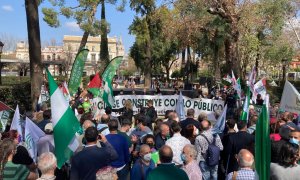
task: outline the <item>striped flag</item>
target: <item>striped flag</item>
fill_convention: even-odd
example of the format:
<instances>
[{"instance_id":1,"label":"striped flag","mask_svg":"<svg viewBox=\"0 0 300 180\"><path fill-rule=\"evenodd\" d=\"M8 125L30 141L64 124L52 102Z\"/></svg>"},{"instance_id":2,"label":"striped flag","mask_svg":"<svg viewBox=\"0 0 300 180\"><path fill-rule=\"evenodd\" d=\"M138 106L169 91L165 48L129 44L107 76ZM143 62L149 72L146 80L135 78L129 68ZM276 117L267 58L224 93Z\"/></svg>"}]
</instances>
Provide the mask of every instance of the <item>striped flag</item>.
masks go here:
<instances>
[{"instance_id":1,"label":"striped flag","mask_svg":"<svg viewBox=\"0 0 300 180\"><path fill-rule=\"evenodd\" d=\"M50 95L51 108L53 128L54 134L55 149L55 153L57 160L57 165L60 169L64 163L69 159L78 146L78 142L76 142L75 133L80 129L80 125L74 113L69 106L64 97L62 93L59 89L55 81L49 71L46 68L49 83Z\"/></svg>"},{"instance_id":2,"label":"striped flag","mask_svg":"<svg viewBox=\"0 0 300 180\"><path fill-rule=\"evenodd\" d=\"M180 90L180 96L179 94L178 99L176 107L176 112L181 122L182 121L185 119L184 103L183 96L182 97L182 93Z\"/></svg>"},{"instance_id":3,"label":"striped flag","mask_svg":"<svg viewBox=\"0 0 300 180\"><path fill-rule=\"evenodd\" d=\"M239 99L241 99L241 91L240 78L236 79L233 70L232 73L232 85L234 89L235 91L236 89Z\"/></svg>"},{"instance_id":4,"label":"striped flag","mask_svg":"<svg viewBox=\"0 0 300 180\"><path fill-rule=\"evenodd\" d=\"M243 107L243 109L242 113L240 117L240 120L243 120L248 122L249 113L250 97L250 88L248 87L247 86L247 90L245 99Z\"/></svg>"},{"instance_id":5,"label":"striped flag","mask_svg":"<svg viewBox=\"0 0 300 180\"><path fill-rule=\"evenodd\" d=\"M37 143L41 137L45 136L45 133L35 124L27 117L26 116L25 129L25 146L27 149L30 155L36 163L37 159Z\"/></svg>"},{"instance_id":6,"label":"striped flag","mask_svg":"<svg viewBox=\"0 0 300 180\"><path fill-rule=\"evenodd\" d=\"M112 85L112 81L116 72L116 71L121 63L123 59L123 57L122 56L118 56L111 60L110 62L104 71L102 75L102 79L104 83L103 93L100 95L107 106L112 107L114 104L114 99Z\"/></svg>"},{"instance_id":7,"label":"striped flag","mask_svg":"<svg viewBox=\"0 0 300 180\"><path fill-rule=\"evenodd\" d=\"M270 131L269 126L269 116L266 105L264 104L262 108L262 112L261 113L258 121L256 125L255 138L255 163L256 175L256 179L263 180L269 180L270 176L270 169L271 149L271 144L269 135Z\"/></svg>"},{"instance_id":8,"label":"striped flag","mask_svg":"<svg viewBox=\"0 0 300 180\"><path fill-rule=\"evenodd\" d=\"M100 89L102 86L102 81L99 75L99 73L96 73L96 74L93 79L92 79L88 85L87 90L88 88L88 91L92 93L94 97L95 98L99 96L100 94Z\"/></svg>"}]
</instances>

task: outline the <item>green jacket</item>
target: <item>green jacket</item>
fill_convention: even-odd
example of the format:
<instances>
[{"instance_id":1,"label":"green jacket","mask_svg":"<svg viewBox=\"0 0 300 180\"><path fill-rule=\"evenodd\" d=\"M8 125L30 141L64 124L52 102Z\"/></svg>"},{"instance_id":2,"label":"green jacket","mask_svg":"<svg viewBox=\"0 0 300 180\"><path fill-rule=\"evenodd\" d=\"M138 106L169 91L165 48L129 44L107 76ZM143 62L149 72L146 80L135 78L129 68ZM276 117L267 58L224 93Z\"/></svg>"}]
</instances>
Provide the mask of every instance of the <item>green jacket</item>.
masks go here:
<instances>
[{"instance_id":1,"label":"green jacket","mask_svg":"<svg viewBox=\"0 0 300 180\"><path fill-rule=\"evenodd\" d=\"M175 168L175 164L171 164L172 163L168 164L161 164L156 168L150 172L147 178L147 180L189 180L188 176L187 175L183 170L176 167Z\"/></svg>"}]
</instances>

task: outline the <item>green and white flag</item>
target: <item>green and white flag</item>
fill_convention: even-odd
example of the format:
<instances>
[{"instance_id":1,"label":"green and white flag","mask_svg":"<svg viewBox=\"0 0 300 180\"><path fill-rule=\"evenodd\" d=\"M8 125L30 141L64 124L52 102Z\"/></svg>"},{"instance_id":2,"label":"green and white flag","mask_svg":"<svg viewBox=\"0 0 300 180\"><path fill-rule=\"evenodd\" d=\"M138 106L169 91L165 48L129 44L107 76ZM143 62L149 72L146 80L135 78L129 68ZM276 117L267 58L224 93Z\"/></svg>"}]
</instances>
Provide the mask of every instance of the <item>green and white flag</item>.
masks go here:
<instances>
[{"instance_id":1,"label":"green and white flag","mask_svg":"<svg viewBox=\"0 0 300 180\"><path fill-rule=\"evenodd\" d=\"M111 107L114 105L114 101L112 85L112 81L117 69L118 69L123 59L123 57L122 56L118 56L111 60L107 67L106 68L102 75L102 79L104 83L103 88L103 92L104 93L100 94L103 100L106 104L107 106Z\"/></svg>"},{"instance_id":2,"label":"green and white flag","mask_svg":"<svg viewBox=\"0 0 300 180\"><path fill-rule=\"evenodd\" d=\"M269 116L268 109L265 103L262 107L262 111L256 124L255 139L255 161L256 179L263 180L269 180L270 178L270 171L271 151L271 143L269 133L270 135L269 122Z\"/></svg>"},{"instance_id":3,"label":"green and white flag","mask_svg":"<svg viewBox=\"0 0 300 180\"><path fill-rule=\"evenodd\" d=\"M242 113L240 117L240 120L243 120L248 122L249 113L250 97L250 88L248 87L247 86L247 90L245 99L243 107L243 109Z\"/></svg>"},{"instance_id":4,"label":"green and white flag","mask_svg":"<svg viewBox=\"0 0 300 180\"><path fill-rule=\"evenodd\" d=\"M71 97L72 96L77 92L78 88L80 85L82 77L84 67L89 51L88 49L82 49L77 55L72 67L72 69L69 81L68 86Z\"/></svg>"},{"instance_id":5,"label":"green and white flag","mask_svg":"<svg viewBox=\"0 0 300 180\"><path fill-rule=\"evenodd\" d=\"M64 97L62 91L58 87L52 76L46 68L49 84L51 108L54 137L55 149L55 153L57 160L57 165L60 169L64 163L68 160L79 145L75 137L75 133L80 129L80 125L74 113L69 106Z\"/></svg>"}]
</instances>

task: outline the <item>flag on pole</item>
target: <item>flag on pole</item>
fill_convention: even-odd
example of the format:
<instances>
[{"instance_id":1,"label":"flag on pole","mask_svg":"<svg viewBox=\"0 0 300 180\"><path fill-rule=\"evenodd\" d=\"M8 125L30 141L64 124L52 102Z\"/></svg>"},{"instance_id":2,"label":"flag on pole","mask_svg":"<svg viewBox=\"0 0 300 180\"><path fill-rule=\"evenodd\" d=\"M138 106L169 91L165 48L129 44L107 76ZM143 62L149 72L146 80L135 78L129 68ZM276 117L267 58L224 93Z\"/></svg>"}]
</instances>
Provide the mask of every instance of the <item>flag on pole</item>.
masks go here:
<instances>
[{"instance_id":1,"label":"flag on pole","mask_svg":"<svg viewBox=\"0 0 300 180\"><path fill-rule=\"evenodd\" d=\"M252 101L256 103L257 95L260 94L262 99L265 100L266 92L267 94L266 85L266 78L262 78L261 80L257 82L254 86L254 93L252 95Z\"/></svg>"},{"instance_id":2,"label":"flag on pole","mask_svg":"<svg viewBox=\"0 0 300 180\"><path fill-rule=\"evenodd\" d=\"M8 121L11 113L11 110L14 110L12 109L4 103L0 101L0 132L4 132Z\"/></svg>"},{"instance_id":3,"label":"flag on pole","mask_svg":"<svg viewBox=\"0 0 300 180\"><path fill-rule=\"evenodd\" d=\"M248 85L250 86L250 90L253 94L254 92L254 86L256 79L257 72L256 71L256 67L255 65L252 69L249 79L249 84Z\"/></svg>"},{"instance_id":4,"label":"flag on pole","mask_svg":"<svg viewBox=\"0 0 300 180\"><path fill-rule=\"evenodd\" d=\"M118 69L123 59L123 57L122 56L118 56L111 60L110 62L104 71L102 75L102 79L104 83L104 87L102 95L101 93L103 101L105 102L107 106L112 107L114 104L113 92L112 85L112 81L117 69Z\"/></svg>"},{"instance_id":5,"label":"flag on pole","mask_svg":"<svg viewBox=\"0 0 300 180\"><path fill-rule=\"evenodd\" d=\"M20 115L19 108L19 106L17 105L14 116L13 115L13 119L11 125L10 130L17 130L17 131L21 138L21 141L25 140L23 139L22 122Z\"/></svg>"},{"instance_id":6,"label":"flag on pole","mask_svg":"<svg viewBox=\"0 0 300 180\"><path fill-rule=\"evenodd\" d=\"M53 128L54 135L55 149L55 156L56 154L58 168L61 168L63 164L67 161L78 146L78 143L75 137L75 133L80 129L80 125L74 113L69 106L67 102L66 102L62 93L59 89L50 72L46 68L49 83L50 95L51 108Z\"/></svg>"},{"instance_id":7,"label":"flag on pole","mask_svg":"<svg viewBox=\"0 0 300 180\"><path fill-rule=\"evenodd\" d=\"M222 114L220 115L218 119L214 125L214 127L212 129L213 134L218 134L223 133L223 132L225 128L226 119L227 107L227 103L223 110Z\"/></svg>"},{"instance_id":8,"label":"flag on pole","mask_svg":"<svg viewBox=\"0 0 300 180\"><path fill-rule=\"evenodd\" d=\"M262 180L269 180L270 176L270 169L271 149L271 144L269 134L269 116L266 105L264 104L262 108L262 111L259 117L259 119L256 125L255 138L255 167L256 171L257 179Z\"/></svg>"},{"instance_id":9,"label":"flag on pole","mask_svg":"<svg viewBox=\"0 0 300 180\"><path fill-rule=\"evenodd\" d=\"M68 88L67 83L64 81L61 85L61 87L60 88L67 102L69 103L69 102L71 98Z\"/></svg>"},{"instance_id":10,"label":"flag on pole","mask_svg":"<svg viewBox=\"0 0 300 180\"><path fill-rule=\"evenodd\" d=\"M247 90L243 106L243 110L241 116L240 115L240 120L243 120L248 122L249 111L250 99L250 89L251 88L247 87Z\"/></svg>"},{"instance_id":11,"label":"flag on pole","mask_svg":"<svg viewBox=\"0 0 300 180\"><path fill-rule=\"evenodd\" d=\"M180 93L178 97L176 108L176 112L180 120L181 121L185 120L185 115L184 106L184 102L181 90Z\"/></svg>"},{"instance_id":12,"label":"flag on pole","mask_svg":"<svg viewBox=\"0 0 300 180\"><path fill-rule=\"evenodd\" d=\"M88 85L88 87L87 87L89 92L91 92L93 94L94 98L99 96L100 94L100 89L102 86L102 81L99 75L99 73L96 73L96 74L93 79L92 79Z\"/></svg>"},{"instance_id":13,"label":"flag on pole","mask_svg":"<svg viewBox=\"0 0 300 180\"><path fill-rule=\"evenodd\" d=\"M36 124L35 124L27 117L26 116L25 129L25 146L27 149L30 155L36 163L37 159L37 144L40 138L46 135L45 134Z\"/></svg>"},{"instance_id":14,"label":"flag on pole","mask_svg":"<svg viewBox=\"0 0 300 180\"><path fill-rule=\"evenodd\" d=\"M280 104L280 108L281 110L290 112L300 114L300 107L299 109L300 103L300 95L296 88L288 81L286 81L284 87L284 89L282 95Z\"/></svg>"},{"instance_id":15,"label":"flag on pole","mask_svg":"<svg viewBox=\"0 0 300 180\"><path fill-rule=\"evenodd\" d=\"M236 80L233 70L232 73L232 86L237 92L239 99L241 99L241 91L240 78L239 78Z\"/></svg>"},{"instance_id":16,"label":"flag on pole","mask_svg":"<svg viewBox=\"0 0 300 180\"><path fill-rule=\"evenodd\" d=\"M222 79L222 84L224 84L226 86L230 86L232 83L232 79L228 74L223 78Z\"/></svg>"},{"instance_id":17,"label":"flag on pole","mask_svg":"<svg viewBox=\"0 0 300 180\"><path fill-rule=\"evenodd\" d=\"M75 60L73 64L70 77L69 82L68 84L70 93L72 96L77 92L78 88L80 85L82 77L84 67L89 51L88 49L81 49L76 56Z\"/></svg>"},{"instance_id":18,"label":"flag on pole","mask_svg":"<svg viewBox=\"0 0 300 180\"><path fill-rule=\"evenodd\" d=\"M41 88L41 92L38 100L38 104L40 104L40 105L44 102L48 101L49 99L49 93L47 89L46 89L44 85L42 85Z\"/></svg>"}]
</instances>

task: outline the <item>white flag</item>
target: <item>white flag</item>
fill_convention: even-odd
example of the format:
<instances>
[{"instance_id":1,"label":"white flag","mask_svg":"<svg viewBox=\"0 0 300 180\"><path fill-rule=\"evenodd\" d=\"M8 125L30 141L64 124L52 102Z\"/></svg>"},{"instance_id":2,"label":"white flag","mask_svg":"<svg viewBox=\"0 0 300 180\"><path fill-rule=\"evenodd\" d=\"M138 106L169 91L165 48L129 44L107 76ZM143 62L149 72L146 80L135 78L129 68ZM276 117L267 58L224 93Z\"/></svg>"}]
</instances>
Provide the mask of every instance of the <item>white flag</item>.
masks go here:
<instances>
[{"instance_id":1,"label":"white flag","mask_svg":"<svg viewBox=\"0 0 300 180\"><path fill-rule=\"evenodd\" d=\"M36 163L37 157L37 144L38 142L41 137L45 136L45 133L35 124L27 117L26 116L25 129L25 146L27 149L30 155Z\"/></svg>"},{"instance_id":2,"label":"white flag","mask_svg":"<svg viewBox=\"0 0 300 180\"><path fill-rule=\"evenodd\" d=\"M249 79L249 82L250 90L253 94L254 92L254 86L256 79L256 74L257 74L256 70L256 66L255 65L252 69Z\"/></svg>"},{"instance_id":3,"label":"white flag","mask_svg":"<svg viewBox=\"0 0 300 180\"><path fill-rule=\"evenodd\" d=\"M254 86L254 91L252 97L252 101L256 103L257 95L260 94L262 99L265 100L265 97L267 93L266 86L266 78L262 78L261 80L257 82Z\"/></svg>"},{"instance_id":4,"label":"white flag","mask_svg":"<svg viewBox=\"0 0 300 180\"><path fill-rule=\"evenodd\" d=\"M212 129L213 134L219 134L223 132L225 128L226 119L227 107L227 103L226 106L224 108L222 113L219 117L216 123L215 123L213 128Z\"/></svg>"},{"instance_id":5,"label":"white flag","mask_svg":"<svg viewBox=\"0 0 300 180\"><path fill-rule=\"evenodd\" d=\"M14 116L13 115L13 119L11 125L10 130L17 130L19 135L20 135L22 142L23 140L22 121L20 117L20 114L18 105L17 105Z\"/></svg>"},{"instance_id":6,"label":"white flag","mask_svg":"<svg viewBox=\"0 0 300 180\"><path fill-rule=\"evenodd\" d=\"M180 96L179 94L178 99L176 107L176 112L181 122L182 121L185 119L184 103L182 93L180 90Z\"/></svg>"},{"instance_id":7,"label":"white flag","mask_svg":"<svg viewBox=\"0 0 300 180\"><path fill-rule=\"evenodd\" d=\"M299 93L293 85L288 81L286 81L285 84L282 96L281 98L280 107L281 110L290 112L300 114L300 95Z\"/></svg>"}]
</instances>

